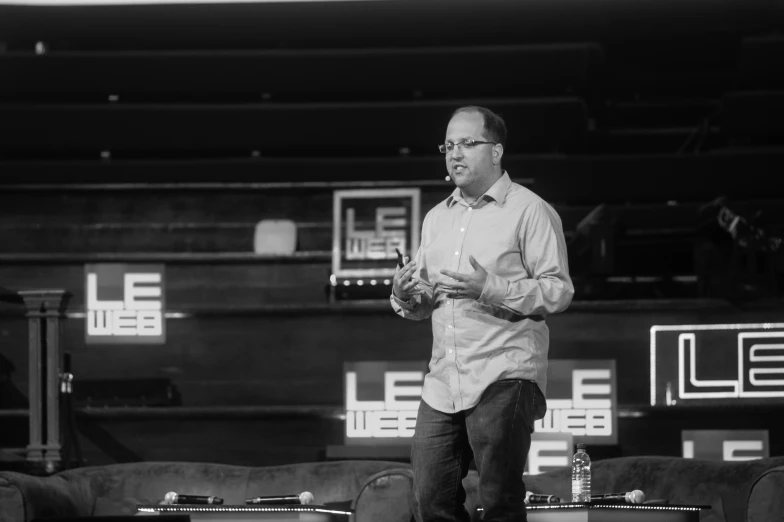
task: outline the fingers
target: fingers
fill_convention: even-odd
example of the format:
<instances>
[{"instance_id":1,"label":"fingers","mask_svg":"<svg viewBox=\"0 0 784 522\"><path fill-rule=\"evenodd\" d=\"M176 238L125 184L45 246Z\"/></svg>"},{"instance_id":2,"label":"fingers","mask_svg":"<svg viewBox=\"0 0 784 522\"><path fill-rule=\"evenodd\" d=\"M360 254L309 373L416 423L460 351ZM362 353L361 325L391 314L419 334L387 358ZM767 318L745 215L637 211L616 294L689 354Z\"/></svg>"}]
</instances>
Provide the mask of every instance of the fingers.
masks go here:
<instances>
[{"instance_id":1,"label":"fingers","mask_svg":"<svg viewBox=\"0 0 784 522\"><path fill-rule=\"evenodd\" d=\"M413 276L416 269L416 265L413 261L405 265L396 271L393 279L399 283L408 282Z\"/></svg>"},{"instance_id":2,"label":"fingers","mask_svg":"<svg viewBox=\"0 0 784 522\"><path fill-rule=\"evenodd\" d=\"M471 298L471 299L475 298L461 291L453 291L455 292L450 292L446 294L447 297L453 299L468 299Z\"/></svg>"},{"instance_id":3,"label":"fingers","mask_svg":"<svg viewBox=\"0 0 784 522\"><path fill-rule=\"evenodd\" d=\"M401 284L400 286L403 291L409 293L411 293L417 286L417 281L415 281L411 280Z\"/></svg>"},{"instance_id":4,"label":"fingers","mask_svg":"<svg viewBox=\"0 0 784 522\"><path fill-rule=\"evenodd\" d=\"M416 270L416 264L413 260L403 267L404 272L403 277L407 278L405 279L411 278Z\"/></svg>"},{"instance_id":5,"label":"fingers","mask_svg":"<svg viewBox=\"0 0 784 522\"><path fill-rule=\"evenodd\" d=\"M450 270L442 269L440 273L458 281L464 282L468 279L466 276L460 273L451 271Z\"/></svg>"},{"instance_id":6,"label":"fingers","mask_svg":"<svg viewBox=\"0 0 784 522\"><path fill-rule=\"evenodd\" d=\"M460 293L465 294L468 289L467 285L460 283L454 283L450 285L443 285L442 288L449 294L453 294Z\"/></svg>"},{"instance_id":7,"label":"fingers","mask_svg":"<svg viewBox=\"0 0 784 522\"><path fill-rule=\"evenodd\" d=\"M449 285L444 285L441 287L446 294L447 297L454 299L477 299L478 295L469 283L454 282Z\"/></svg>"},{"instance_id":8,"label":"fingers","mask_svg":"<svg viewBox=\"0 0 784 522\"><path fill-rule=\"evenodd\" d=\"M416 269L416 264L414 261L410 261L402 267L397 269L393 277L393 292L400 298L408 299L412 296L423 293L421 289L417 288L417 281L412 279Z\"/></svg>"}]
</instances>

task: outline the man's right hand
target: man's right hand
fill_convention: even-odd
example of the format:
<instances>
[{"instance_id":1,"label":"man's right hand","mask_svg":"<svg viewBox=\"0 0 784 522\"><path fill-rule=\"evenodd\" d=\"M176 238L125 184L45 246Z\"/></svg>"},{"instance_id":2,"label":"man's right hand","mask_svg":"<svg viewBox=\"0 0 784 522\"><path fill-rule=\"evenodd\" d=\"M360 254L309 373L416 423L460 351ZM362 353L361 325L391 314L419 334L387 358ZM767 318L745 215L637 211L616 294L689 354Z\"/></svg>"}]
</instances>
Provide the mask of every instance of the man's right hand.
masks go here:
<instances>
[{"instance_id":1,"label":"man's right hand","mask_svg":"<svg viewBox=\"0 0 784 522\"><path fill-rule=\"evenodd\" d=\"M407 301L415 295L421 294L421 290L417 288L417 281L413 280L412 277L416 269L416 263L412 260L400 268L398 268L393 278L393 294L399 299L403 301Z\"/></svg>"}]
</instances>

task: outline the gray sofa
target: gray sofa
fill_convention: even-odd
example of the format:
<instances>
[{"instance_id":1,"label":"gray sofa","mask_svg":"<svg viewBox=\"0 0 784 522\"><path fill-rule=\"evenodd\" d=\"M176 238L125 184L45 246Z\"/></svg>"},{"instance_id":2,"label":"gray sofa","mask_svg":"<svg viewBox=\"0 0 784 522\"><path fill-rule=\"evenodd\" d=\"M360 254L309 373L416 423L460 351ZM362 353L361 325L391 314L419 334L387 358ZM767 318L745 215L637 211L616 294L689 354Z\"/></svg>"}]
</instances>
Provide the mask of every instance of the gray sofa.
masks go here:
<instances>
[{"instance_id":1,"label":"gray sofa","mask_svg":"<svg viewBox=\"0 0 784 522\"><path fill-rule=\"evenodd\" d=\"M101 515L133 514L137 504L157 504L169 490L184 494L216 495L224 498L227 504L243 504L246 497L312 492L316 503L337 508L353 508L356 512L355 522L411 522L414 508L410 467L395 462L373 461L339 461L256 468L216 464L151 462L79 468L47 477L39 477L0 471L0 522L28 522L36 518ZM594 493L643 490L648 499L665 499L674 504L698 504L712 506L701 512L701 522L782 522L784 514L784 457L733 463L703 461L666 457L628 457L594 461L592 481ZM569 469L563 469L525 478L527 489L538 493L555 494L568 500L570 488ZM476 472L471 472L464 481L467 492L466 507L474 519L479 519Z\"/></svg>"}]
</instances>

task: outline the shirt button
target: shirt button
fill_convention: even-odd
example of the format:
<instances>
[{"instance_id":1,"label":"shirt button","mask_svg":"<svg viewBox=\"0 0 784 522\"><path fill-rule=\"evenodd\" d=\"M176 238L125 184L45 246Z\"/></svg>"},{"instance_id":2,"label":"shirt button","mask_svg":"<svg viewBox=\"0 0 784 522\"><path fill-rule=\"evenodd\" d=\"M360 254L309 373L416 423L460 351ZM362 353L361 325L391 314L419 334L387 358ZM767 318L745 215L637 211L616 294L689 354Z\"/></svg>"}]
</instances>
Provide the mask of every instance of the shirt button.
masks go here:
<instances>
[{"instance_id":1,"label":"shirt button","mask_svg":"<svg viewBox=\"0 0 784 522\"><path fill-rule=\"evenodd\" d=\"M451 324L447 326L449 327L447 328L452 329L453 327L453 325Z\"/></svg>"},{"instance_id":2,"label":"shirt button","mask_svg":"<svg viewBox=\"0 0 784 522\"><path fill-rule=\"evenodd\" d=\"M456 256L459 255L459 251L456 251L455 254Z\"/></svg>"},{"instance_id":3,"label":"shirt button","mask_svg":"<svg viewBox=\"0 0 784 522\"><path fill-rule=\"evenodd\" d=\"M469 206L468 211L472 211L472 207L470 207Z\"/></svg>"},{"instance_id":4,"label":"shirt button","mask_svg":"<svg viewBox=\"0 0 784 522\"><path fill-rule=\"evenodd\" d=\"M453 304L452 303L451 300L448 300L447 303L449 305Z\"/></svg>"},{"instance_id":5,"label":"shirt button","mask_svg":"<svg viewBox=\"0 0 784 522\"><path fill-rule=\"evenodd\" d=\"M460 231L463 232L465 231L465 228L461 228Z\"/></svg>"},{"instance_id":6,"label":"shirt button","mask_svg":"<svg viewBox=\"0 0 784 522\"><path fill-rule=\"evenodd\" d=\"M453 350L451 349L449 349L449 353L452 354L453 352Z\"/></svg>"}]
</instances>

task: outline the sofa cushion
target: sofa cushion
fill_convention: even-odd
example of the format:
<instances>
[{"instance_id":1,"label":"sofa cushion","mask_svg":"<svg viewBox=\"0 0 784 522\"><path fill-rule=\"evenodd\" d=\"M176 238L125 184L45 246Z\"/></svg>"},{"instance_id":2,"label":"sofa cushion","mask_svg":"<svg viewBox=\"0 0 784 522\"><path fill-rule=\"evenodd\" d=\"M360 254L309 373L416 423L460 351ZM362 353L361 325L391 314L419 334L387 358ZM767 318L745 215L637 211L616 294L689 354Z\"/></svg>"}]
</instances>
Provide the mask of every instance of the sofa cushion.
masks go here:
<instances>
[{"instance_id":1,"label":"sofa cushion","mask_svg":"<svg viewBox=\"0 0 784 522\"><path fill-rule=\"evenodd\" d=\"M780 522L784 517L784 466L780 466L766 471L760 476L756 480L752 485L747 504L747 522Z\"/></svg>"},{"instance_id":2,"label":"sofa cushion","mask_svg":"<svg viewBox=\"0 0 784 522\"><path fill-rule=\"evenodd\" d=\"M689 459L674 457L626 457L595 461L592 466L592 490L594 494L629 491L640 488L645 494L647 499L665 499L674 504L686 504L709 505L711 509L701 511L701 522L745 522L745 513L738 513L726 508L745 499L753 480L768 469L784 464L784 458L774 458L737 462L724 462ZM524 478L528 489L537 493L556 494L563 499L570 499L570 469L566 468Z\"/></svg>"},{"instance_id":3,"label":"sofa cushion","mask_svg":"<svg viewBox=\"0 0 784 522\"><path fill-rule=\"evenodd\" d=\"M316 504L347 506L353 501L369 477L382 470L402 466L398 463L381 461L336 461L257 468L218 464L175 462L147 462L76 468L48 477L38 477L8 472L0 472L0 522L21 522L40 517L58 517L126 514L138 504L158 504L170 490L183 494L222 496L226 504L244 505L246 497L263 495L297 494L307 490L314 494Z\"/></svg>"},{"instance_id":4,"label":"sofa cushion","mask_svg":"<svg viewBox=\"0 0 784 522\"><path fill-rule=\"evenodd\" d=\"M86 501L82 491L73 488L65 481L47 479L15 472L2 472L0 479L0 522L18 522L31 520L37 518L46 518L86 516L91 515L92 503Z\"/></svg>"},{"instance_id":5,"label":"sofa cushion","mask_svg":"<svg viewBox=\"0 0 784 522\"><path fill-rule=\"evenodd\" d=\"M352 507L355 511L355 522L372 522L382 520L386 522L410 522L413 511L411 499L413 474L410 467L401 467L382 471L371 476L362 487L354 501Z\"/></svg>"},{"instance_id":6,"label":"sofa cushion","mask_svg":"<svg viewBox=\"0 0 784 522\"><path fill-rule=\"evenodd\" d=\"M227 504L244 504L246 487L251 468L217 464L176 462L142 462L138 463L123 464L78 468L57 474L51 479L60 479L68 482L74 487L86 490L93 511L98 498L102 498L105 505L107 501L120 502L127 498L136 499L145 504L156 504L165 498L166 492L173 491L180 494L203 495L213 495L223 497Z\"/></svg>"},{"instance_id":7,"label":"sofa cushion","mask_svg":"<svg viewBox=\"0 0 784 522\"><path fill-rule=\"evenodd\" d=\"M243 505L248 497L287 494L298 494L306 490L314 494L316 504L352 501L368 477L381 470L400 466L396 463L380 461L331 462L307 463L256 468L218 464L175 462L149 462L80 468L61 473L52 478L59 478L89 491L91 506L101 497L104 508L111 502L122 504L125 499L136 499L145 504L156 504L162 500L167 492L172 491L182 494L222 496L226 505Z\"/></svg>"}]
</instances>

